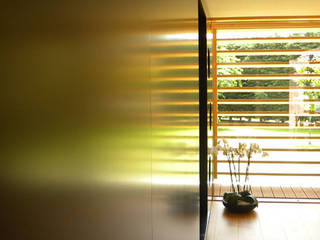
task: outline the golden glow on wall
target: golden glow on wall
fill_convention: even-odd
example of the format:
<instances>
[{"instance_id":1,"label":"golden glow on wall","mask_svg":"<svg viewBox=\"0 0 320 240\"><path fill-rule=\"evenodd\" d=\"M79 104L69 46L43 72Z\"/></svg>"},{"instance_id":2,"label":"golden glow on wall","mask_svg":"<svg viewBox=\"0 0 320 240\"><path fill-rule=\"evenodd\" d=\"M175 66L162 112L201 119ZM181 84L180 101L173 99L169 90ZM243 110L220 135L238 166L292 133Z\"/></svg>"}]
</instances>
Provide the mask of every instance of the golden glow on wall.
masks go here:
<instances>
[{"instance_id":1,"label":"golden glow on wall","mask_svg":"<svg viewBox=\"0 0 320 240\"><path fill-rule=\"evenodd\" d=\"M114 1L41 1L9 1L0 10L0 23L2 35L0 40L1 86L0 90L1 130L0 158L1 162L0 184L1 188L0 212L4 222L2 235L4 239L49 240L73 239L78 240L146 240L197 239L199 235L198 142L198 120L196 116L190 118L159 116L157 114L175 114L186 110L197 114L197 93L158 93L154 91L181 88L197 89L197 39L193 39L192 45L186 48L171 45L179 41L184 41L197 35L197 20L190 25L190 21L166 21L173 18L197 19L197 1L136 1L118 0ZM167 101L192 101L193 106L166 105ZM168 53L179 54L185 52L193 56L185 59L184 55L166 58L160 55ZM192 70L175 68L188 60L193 66ZM192 77L192 81L166 81L172 77ZM160 42L162 46L152 46ZM159 69L168 66L172 69Z\"/></svg>"}]
</instances>

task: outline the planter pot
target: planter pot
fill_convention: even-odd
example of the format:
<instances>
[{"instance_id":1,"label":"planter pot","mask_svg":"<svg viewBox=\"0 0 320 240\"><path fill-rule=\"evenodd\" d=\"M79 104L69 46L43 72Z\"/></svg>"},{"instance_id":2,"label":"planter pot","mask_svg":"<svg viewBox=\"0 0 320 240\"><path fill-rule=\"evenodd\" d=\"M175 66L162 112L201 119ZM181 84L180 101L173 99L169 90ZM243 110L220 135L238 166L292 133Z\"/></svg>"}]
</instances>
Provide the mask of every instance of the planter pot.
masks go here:
<instances>
[{"instance_id":1,"label":"planter pot","mask_svg":"<svg viewBox=\"0 0 320 240\"><path fill-rule=\"evenodd\" d=\"M232 194L234 196L230 197L230 193L225 193L223 199L223 204L229 212L236 213L246 213L250 212L258 206L258 202L257 200L254 196L250 195L246 195L245 197L240 195L236 195ZM227 196L228 194L229 196L229 197Z\"/></svg>"}]
</instances>

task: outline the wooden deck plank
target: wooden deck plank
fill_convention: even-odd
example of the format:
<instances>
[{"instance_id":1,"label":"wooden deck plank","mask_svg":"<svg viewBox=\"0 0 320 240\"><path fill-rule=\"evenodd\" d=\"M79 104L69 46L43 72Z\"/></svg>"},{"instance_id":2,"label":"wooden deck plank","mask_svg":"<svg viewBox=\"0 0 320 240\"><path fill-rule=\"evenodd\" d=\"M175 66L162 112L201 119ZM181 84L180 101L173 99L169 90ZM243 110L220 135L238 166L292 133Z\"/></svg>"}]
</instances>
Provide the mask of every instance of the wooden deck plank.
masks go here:
<instances>
[{"instance_id":1,"label":"wooden deck plank","mask_svg":"<svg viewBox=\"0 0 320 240\"><path fill-rule=\"evenodd\" d=\"M294 192L297 198L307 198L306 194L304 192L301 187L295 186L296 187L292 187L292 189Z\"/></svg>"},{"instance_id":2,"label":"wooden deck plank","mask_svg":"<svg viewBox=\"0 0 320 240\"><path fill-rule=\"evenodd\" d=\"M318 198L320 198L320 188L316 187L312 187L313 191L314 191Z\"/></svg>"},{"instance_id":3,"label":"wooden deck plank","mask_svg":"<svg viewBox=\"0 0 320 240\"><path fill-rule=\"evenodd\" d=\"M275 198L285 198L285 196L280 186L273 186L271 187Z\"/></svg>"},{"instance_id":4,"label":"wooden deck plank","mask_svg":"<svg viewBox=\"0 0 320 240\"><path fill-rule=\"evenodd\" d=\"M260 186L252 186L252 194L256 197L263 197L263 196Z\"/></svg>"},{"instance_id":5,"label":"wooden deck plank","mask_svg":"<svg viewBox=\"0 0 320 240\"><path fill-rule=\"evenodd\" d=\"M221 184L214 184L213 189L214 189L213 193L214 191L214 196L217 196L215 197L220 196L220 190Z\"/></svg>"},{"instance_id":6,"label":"wooden deck plank","mask_svg":"<svg viewBox=\"0 0 320 240\"><path fill-rule=\"evenodd\" d=\"M257 186L252 186L252 193L255 197L262 198L273 198L302 199L320 199L320 188L314 187L308 187L286 186L259 186L255 185ZM218 183L213 185L213 191L212 193L214 197L222 197L225 192L231 192L231 187L232 186Z\"/></svg>"},{"instance_id":7,"label":"wooden deck plank","mask_svg":"<svg viewBox=\"0 0 320 240\"><path fill-rule=\"evenodd\" d=\"M229 185L221 185L220 192L220 196L223 196L225 192L230 192L231 190Z\"/></svg>"},{"instance_id":8,"label":"wooden deck plank","mask_svg":"<svg viewBox=\"0 0 320 240\"><path fill-rule=\"evenodd\" d=\"M261 186L261 190L263 195L263 197L269 198L273 198L274 196L274 195L270 186Z\"/></svg>"},{"instance_id":9,"label":"wooden deck plank","mask_svg":"<svg viewBox=\"0 0 320 240\"><path fill-rule=\"evenodd\" d=\"M282 186L281 188L285 196L285 198L296 198L296 196L291 187L287 187L289 186L284 187Z\"/></svg>"},{"instance_id":10,"label":"wooden deck plank","mask_svg":"<svg viewBox=\"0 0 320 240\"><path fill-rule=\"evenodd\" d=\"M221 196L221 190L222 184L218 184L220 185L219 188L218 196Z\"/></svg>"},{"instance_id":11,"label":"wooden deck plank","mask_svg":"<svg viewBox=\"0 0 320 240\"><path fill-rule=\"evenodd\" d=\"M312 199L317 199L318 197L316 193L315 193L311 187L304 187L302 188L307 197L307 198Z\"/></svg>"}]
</instances>

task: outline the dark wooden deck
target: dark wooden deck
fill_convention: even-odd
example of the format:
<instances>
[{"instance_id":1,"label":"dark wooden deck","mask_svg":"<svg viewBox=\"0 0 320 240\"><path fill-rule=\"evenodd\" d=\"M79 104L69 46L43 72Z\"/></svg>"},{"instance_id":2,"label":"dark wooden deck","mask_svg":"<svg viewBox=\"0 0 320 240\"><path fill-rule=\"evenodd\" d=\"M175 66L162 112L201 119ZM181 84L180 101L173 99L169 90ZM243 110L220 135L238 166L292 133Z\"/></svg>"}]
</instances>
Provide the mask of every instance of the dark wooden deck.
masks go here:
<instances>
[{"instance_id":1,"label":"dark wooden deck","mask_svg":"<svg viewBox=\"0 0 320 240\"><path fill-rule=\"evenodd\" d=\"M297 199L320 199L320 188L316 187L310 187L288 186L284 186L278 185L280 186L252 186L252 189L253 195L259 198L276 198ZM224 192L226 192L230 191L230 186L219 184L214 184L213 189L213 197L222 197Z\"/></svg>"}]
</instances>

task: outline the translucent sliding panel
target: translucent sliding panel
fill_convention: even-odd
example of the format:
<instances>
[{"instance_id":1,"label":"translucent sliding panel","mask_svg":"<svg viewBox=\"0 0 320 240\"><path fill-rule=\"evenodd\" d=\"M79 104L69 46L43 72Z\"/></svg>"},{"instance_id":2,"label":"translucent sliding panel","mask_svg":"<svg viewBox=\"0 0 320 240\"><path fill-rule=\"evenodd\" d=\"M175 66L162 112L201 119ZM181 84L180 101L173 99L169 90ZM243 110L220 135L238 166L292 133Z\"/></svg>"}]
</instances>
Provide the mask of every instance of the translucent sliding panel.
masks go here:
<instances>
[{"instance_id":1,"label":"translucent sliding panel","mask_svg":"<svg viewBox=\"0 0 320 240\"><path fill-rule=\"evenodd\" d=\"M152 118L150 124L152 128L152 166L152 188L153 238L158 239L174 239L178 236L184 239L197 239L199 234L199 145L199 135L198 62L198 28L197 21L171 21L155 23L150 45L151 55L150 61L151 69L151 92L150 96L151 102L150 110ZM189 215L193 221L187 220Z\"/></svg>"}]
</instances>

